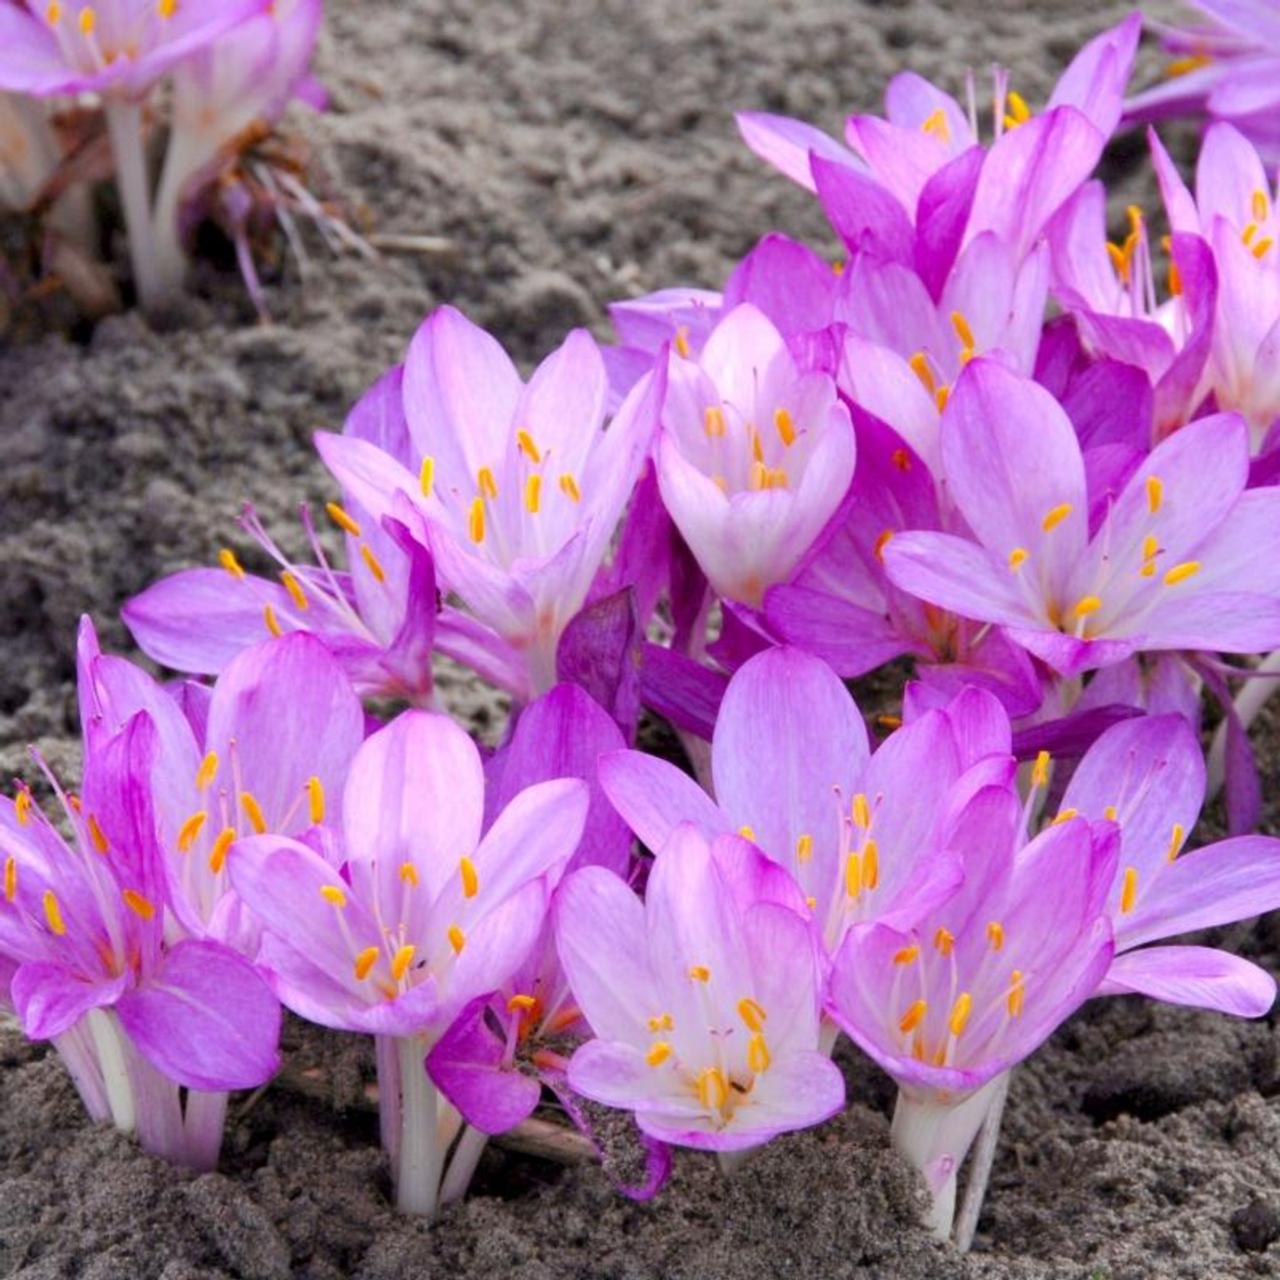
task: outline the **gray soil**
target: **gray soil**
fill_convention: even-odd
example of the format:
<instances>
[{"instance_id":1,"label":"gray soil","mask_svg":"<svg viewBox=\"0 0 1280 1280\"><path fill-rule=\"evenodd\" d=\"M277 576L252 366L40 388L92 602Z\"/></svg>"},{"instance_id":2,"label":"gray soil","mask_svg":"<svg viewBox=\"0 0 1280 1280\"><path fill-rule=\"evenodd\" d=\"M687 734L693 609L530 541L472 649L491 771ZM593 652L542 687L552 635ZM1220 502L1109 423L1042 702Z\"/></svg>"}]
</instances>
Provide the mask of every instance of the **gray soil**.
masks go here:
<instances>
[{"instance_id":1,"label":"gray soil","mask_svg":"<svg viewBox=\"0 0 1280 1280\"><path fill-rule=\"evenodd\" d=\"M72 335L25 322L0 350L0 776L31 775L24 745L36 742L67 777L78 770L72 661L76 617L91 612L110 646L128 649L117 608L157 575L210 559L225 540L253 561L233 525L241 500L251 499L286 544L296 546L295 504L331 496L308 442L316 428L336 429L354 398L394 358L430 307L455 302L530 361L577 323L604 331L603 302L675 282L715 285L758 235L775 226L829 246L823 222L810 200L764 170L738 142L730 115L738 107L793 113L837 129L845 109L875 107L887 76L905 64L959 88L962 67L1001 61L1034 105L1077 42L1124 12L1121 3L720 2L332 0L320 70L334 97L330 114L294 122L310 142L315 185L379 233L443 238L431 252L332 261L317 249L305 278L288 262L268 290L274 325L257 326L233 278L202 267L196 297L162 326L128 313ZM430 1231L389 1211L388 1178L362 1088L370 1066L356 1041L290 1027L290 1042L322 1065L323 1097L276 1087L234 1109L221 1172L201 1177L176 1174L113 1133L88 1126L56 1056L0 1029L0 1273L42 1278L364 1277L773 1277L1238 1277L1280 1275L1280 1042L1275 1027L1116 1000L1089 1007L1016 1075L998 1162L975 1250L967 1259L933 1242L916 1223L923 1190L886 1147L892 1087L865 1063L843 1052L853 1106L839 1121L775 1143L730 1181L706 1157L681 1157L666 1193L645 1207L620 1199L594 1165L568 1168L497 1150L486 1156L473 1195ZM487 736L500 727L502 708L458 672L441 671L447 701ZM1233 930L1226 941L1280 971L1280 924ZM1120 142L1107 163L1123 199L1144 189L1140 145ZM1276 724L1257 728L1268 795L1280 795Z\"/></svg>"}]
</instances>

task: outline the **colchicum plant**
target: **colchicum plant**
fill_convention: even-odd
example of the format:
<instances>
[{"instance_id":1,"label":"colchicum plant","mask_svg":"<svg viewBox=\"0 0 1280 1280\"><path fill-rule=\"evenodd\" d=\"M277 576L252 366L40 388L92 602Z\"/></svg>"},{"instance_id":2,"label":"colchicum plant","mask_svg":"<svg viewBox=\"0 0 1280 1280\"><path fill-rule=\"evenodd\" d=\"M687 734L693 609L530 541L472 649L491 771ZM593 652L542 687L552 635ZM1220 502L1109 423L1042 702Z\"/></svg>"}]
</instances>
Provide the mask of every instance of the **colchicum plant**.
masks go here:
<instances>
[{"instance_id":1,"label":"colchicum plant","mask_svg":"<svg viewBox=\"0 0 1280 1280\"><path fill-rule=\"evenodd\" d=\"M337 484L323 533L303 507L308 558L288 554L248 507L240 543L139 593L122 611L140 649L184 678L167 684L101 647L86 620L77 647L84 783L71 795L42 763L0 803L0 957L7 1000L29 1037L54 1041L94 1120L110 1120L157 1154L203 1169L216 1163L229 1091L260 1086L276 1071L280 1005L318 1025L373 1038L384 1145L400 1210L430 1216L466 1191L488 1138L522 1127L550 1092L629 1196L656 1195L679 1147L716 1152L727 1177L759 1147L839 1114L847 1097L835 1050L868 1054L898 1086L889 1139L928 1188L928 1228L966 1249L980 1214L1013 1072L1087 1001L1124 994L1255 1019L1273 1007L1275 975L1193 935L1280 908L1280 841L1255 831L1262 800L1246 732L1280 670L1280 299L1275 194L1260 156L1276 35L1270 7L1204 3L1213 31L1165 34L1185 75L1127 108L1149 119L1192 104L1211 113L1192 191L1154 131L1148 138L1164 211L1114 219L1094 168L1120 122L1141 24L1135 16L1084 46L1039 112L996 72L992 121L911 72L890 83L884 116L851 117L843 141L781 116L740 116L747 144L818 199L843 245L841 260L770 231L717 289L679 286L612 305L616 346L574 330L524 378L497 338L443 305L317 451ZM40 97L93 93L109 120L143 301L163 297L182 274L180 228L213 174L234 194L246 132L271 124L290 97L318 100L308 72L318 3L30 5L0 0L0 196L28 201L57 163ZM436 700L434 659L459 661L511 700L497 745L481 748ZM153 201L143 129L163 77L174 84L168 157ZM677 729L692 769L645 747L644 711ZM1230 837L1199 841L1200 809L1223 784ZM876 672L882 694L852 698L844 680ZM42 146L17 149L18 121Z\"/></svg>"}]
</instances>

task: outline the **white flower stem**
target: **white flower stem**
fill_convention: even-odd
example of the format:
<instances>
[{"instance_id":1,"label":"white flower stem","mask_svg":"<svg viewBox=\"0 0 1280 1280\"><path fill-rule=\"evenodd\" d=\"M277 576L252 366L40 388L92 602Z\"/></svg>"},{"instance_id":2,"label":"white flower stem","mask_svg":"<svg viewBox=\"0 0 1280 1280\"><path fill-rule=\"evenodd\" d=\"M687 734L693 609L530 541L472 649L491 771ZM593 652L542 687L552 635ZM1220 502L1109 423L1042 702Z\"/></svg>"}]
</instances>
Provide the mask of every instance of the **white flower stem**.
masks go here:
<instances>
[{"instance_id":1,"label":"white flower stem","mask_svg":"<svg viewBox=\"0 0 1280 1280\"><path fill-rule=\"evenodd\" d=\"M154 251L158 273L169 293L180 291L186 273L187 261L181 238L181 210L183 196L191 179L212 160L217 148L211 148L207 140L174 123L156 195L153 226Z\"/></svg>"},{"instance_id":2,"label":"white flower stem","mask_svg":"<svg viewBox=\"0 0 1280 1280\"><path fill-rule=\"evenodd\" d=\"M1247 730L1280 685L1280 650L1276 650L1263 659L1254 670L1260 677L1247 679L1233 704L1244 729ZM1227 724L1225 719L1217 726L1208 755L1207 801L1214 800L1225 780L1225 756Z\"/></svg>"},{"instance_id":3,"label":"white flower stem","mask_svg":"<svg viewBox=\"0 0 1280 1280\"><path fill-rule=\"evenodd\" d=\"M161 274L157 260L143 130L142 109L140 104L120 99L108 99L104 111L116 166L117 182L125 218L129 249L135 284L141 305L147 310L158 305L173 292L172 282L167 283Z\"/></svg>"},{"instance_id":4,"label":"white flower stem","mask_svg":"<svg viewBox=\"0 0 1280 1280\"><path fill-rule=\"evenodd\" d=\"M480 1158L488 1142L488 1135L470 1125L466 1125L449 1160L440 1197L442 1204L449 1204L463 1197L470 1185Z\"/></svg>"},{"instance_id":5,"label":"white flower stem","mask_svg":"<svg viewBox=\"0 0 1280 1280\"><path fill-rule=\"evenodd\" d=\"M97 1056L112 1121L117 1129L126 1134L133 1134L137 1128L137 1113L127 1054L118 1023L113 1012L101 1009L92 1009L86 1015Z\"/></svg>"},{"instance_id":6,"label":"white flower stem","mask_svg":"<svg viewBox=\"0 0 1280 1280\"><path fill-rule=\"evenodd\" d=\"M183 1118L185 1142L185 1158L181 1163L200 1172L212 1171L216 1167L223 1140L229 1093L192 1090L187 1095Z\"/></svg>"},{"instance_id":7,"label":"white flower stem","mask_svg":"<svg viewBox=\"0 0 1280 1280\"><path fill-rule=\"evenodd\" d=\"M991 1083L996 1086L977 1139L954 1237L956 1246L962 1252L967 1252L971 1247L987 1189L998 1144L1009 1086L1011 1072L1006 1072Z\"/></svg>"},{"instance_id":8,"label":"white flower stem","mask_svg":"<svg viewBox=\"0 0 1280 1280\"><path fill-rule=\"evenodd\" d=\"M436 1213L443 1170L443 1150L439 1141L438 1124L438 1094L424 1067L425 1046L421 1038L405 1037L396 1040L399 1073L401 1122L398 1157L395 1163L397 1207L401 1212L419 1214L432 1219Z\"/></svg>"}]
</instances>

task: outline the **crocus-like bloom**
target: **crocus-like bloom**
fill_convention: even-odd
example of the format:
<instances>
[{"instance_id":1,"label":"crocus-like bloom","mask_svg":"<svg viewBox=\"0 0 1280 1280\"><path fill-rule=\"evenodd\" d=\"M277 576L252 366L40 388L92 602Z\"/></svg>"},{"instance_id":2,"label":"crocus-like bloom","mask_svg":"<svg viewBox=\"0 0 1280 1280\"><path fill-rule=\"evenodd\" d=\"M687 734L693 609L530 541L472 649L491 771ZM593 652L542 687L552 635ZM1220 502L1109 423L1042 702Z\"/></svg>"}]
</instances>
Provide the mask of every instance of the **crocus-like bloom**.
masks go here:
<instances>
[{"instance_id":1,"label":"crocus-like bloom","mask_svg":"<svg viewBox=\"0 0 1280 1280\"><path fill-rule=\"evenodd\" d=\"M500 989L525 959L541 932L551 890L580 839L587 810L587 787L578 778L545 782L520 792L481 837L485 786L479 751L461 728L443 716L410 710L365 741L352 762L341 807L345 860L340 867L303 843L282 836L258 835L235 844L228 859L233 887L267 931L259 956L284 1004L312 1022L377 1036L384 1139L396 1171L398 1203L406 1211L434 1213L444 1173L444 1156L461 1123L456 1111L438 1112L438 1097L423 1065L428 1050L470 1001Z\"/></svg>"},{"instance_id":2,"label":"crocus-like bloom","mask_svg":"<svg viewBox=\"0 0 1280 1280\"><path fill-rule=\"evenodd\" d=\"M1118 953L1109 970L1104 991L1141 993L1160 1000L1205 1007L1248 1017L1263 1016L1273 1004L1276 988L1274 978L1250 962L1212 947L1147 945L1160 939L1250 918L1280 908L1280 839L1247 835L1184 852L1184 844L1195 825L1205 793L1205 764L1197 737L1181 715L1139 717L1108 729L1081 759L1062 800L1063 812L1118 823L1121 835L1119 864L1107 901Z\"/></svg>"},{"instance_id":3,"label":"crocus-like bloom","mask_svg":"<svg viewBox=\"0 0 1280 1280\"><path fill-rule=\"evenodd\" d=\"M77 800L57 789L72 838L65 840L25 789L13 800L0 797L0 859L3 863L3 894L0 898L0 971L26 1035L54 1041L92 1118L137 1135L145 1148L181 1163L212 1169L221 1143L226 1091L260 1085L276 1071L280 1008L265 982L248 960L218 942L196 940L166 941L166 880L155 838L149 776L159 764L160 738L149 716L140 711L113 734L86 731L83 792Z\"/></svg>"},{"instance_id":4,"label":"crocus-like bloom","mask_svg":"<svg viewBox=\"0 0 1280 1280\"><path fill-rule=\"evenodd\" d=\"M665 505L716 592L727 599L758 607L768 586L785 581L843 500L854 471L855 443L847 410L839 402L832 378L799 368L775 326L756 307L743 303L717 324L697 360L672 352L657 455L659 483Z\"/></svg>"},{"instance_id":5,"label":"crocus-like bloom","mask_svg":"<svg viewBox=\"0 0 1280 1280\"><path fill-rule=\"evenodd\" d=\"M976 360L966 369L942 419L941 456L949 495L974 535L972 540L945 533L913 532L896 535L883 550L888 574L898 587L963 616L1004 626L1009 637L1066 676L1122 660L1140 651L1183 649L1249 653L1269 650L1280 643L1280 491L1272 488L1245 490L1249 465L1248 430L1234 414L1201 419L1179 430L1151 452L1093 522L1084 461L1072 424L1051 394L990 361Z\"/></svg>"},{"instance_id":6,"label":"crocus-like bloom","mask_svg":"<svg viewBox=\"0 0 1280 1280\"><path fill-rule=\"evenodd\" d=\"M202 686L182 686L177 697L132 663L100 653L92 624L82 621L79 648L79 690L85 733L91 740L114 733L138 710L148 713L159 744L150 785L167 899L175 920L169 932L215 937L251 954L256 950L257 932L244 920L227 873L228 850L242 836L267 832L310 839L323 849L326 837L320 824L336 822L348 769L365 733L361 703L336 661L316 638L302 633L254 644L230 662L210 691Z\"/></svg>"},{"instance_id":7,"label":"crocus-like bloom","mask_svg":"<svg viewBox=\"0 0 1280 1280\"><path fill-rule=\"evenodd\" d=\"M946 853L947 826L975 786L1011 779L1008 720L991 695L971 688L945 710L932 710L895 732L871 755L861 714L839 678L823 662L796 649L775 648L753 657L732 677L715 726L711 762L716 802L675 766L639 752L621 752L601 760L601 783L610 799L649 848L663 848L677 824L692 821L707 835L737 831L790 873L826 951L834 956L850 929L868 921L887 920L900 926L956 888L959 868Z\"/></svg>"},{"instance_id":8,"label":"crocus-like bloom","mask_svg":"<svg viewBox=\"0 0 1280 1280\"><path fill-rule=\"evenodd\" d=\"M497 341L447 306L425 321L411 344L403 370L398 403L385 410L403 424L398 449L381 448L352 434L318 434L316 446L346 492L377 519L398 514L397 495L404 494L419 516L417 535L430 550L443 586L458 595L474 618L521 660L521 673L506 686L519 700L527 700L556 682L556 650L562 631L584 603L647 454L664 382L661 369L640 381L604 431L607 379L599 347L585 331L577 331L539 366L526 386Z\"/></svg>"},{"instance_id":9,"label":"crocus-like bloom","mask_svg":"<svg viewBox=\"0 0 1280 1280\"><path fill-rule=\"evenodd\" d=\"M989 1108L999 1077L1040 1045L1059 1024L1098 989L1110 965L1114 946L1105 906L1117 865L1117 834L1111 823L1094 830L1083 817L1058 822L1022 849L1016 837L1023 806L1009 789L994 787L979 791L953 828L951 848L962 858L964 880L955 893L906 928L879 923L850 933L836 962L830 986L831 1013L842 1028L900 1084L893 1126L894 1145L929 1179L935 1198L930 1224L944 1239L951 1231L957 1172Z\"/></svg>"},{"instance_id":10,"label":"crocus-like bloom","mask_svg":"<svg viewBox=\"0 0 1280 1280\"><path fill-rule=\"evenodd\" d=\"M576 1050L568 1069L570 1087L590 1099L634 1112L641 1131L669 1143L726 1152L756 1147L779 1133L818 1124L844 1106L844 1086L840 1071L818 1050L821 983L809 927L787 904L794 887L746 841L730 835L709 841L691 825L677 826L651 869L644 904L622 880L602 868L584 868L566 879L558 896L555 916L560 957L577 1001L597 1037Z\"/></svg>"}]
</instances>

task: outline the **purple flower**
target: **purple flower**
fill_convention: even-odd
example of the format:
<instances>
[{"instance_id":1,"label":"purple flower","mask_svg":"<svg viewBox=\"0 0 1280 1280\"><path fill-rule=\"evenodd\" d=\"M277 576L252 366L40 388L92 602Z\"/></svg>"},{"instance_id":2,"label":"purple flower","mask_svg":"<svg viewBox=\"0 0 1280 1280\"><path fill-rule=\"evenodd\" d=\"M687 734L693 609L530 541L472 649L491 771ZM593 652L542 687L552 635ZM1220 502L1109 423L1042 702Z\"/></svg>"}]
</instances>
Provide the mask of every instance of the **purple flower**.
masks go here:
<instances>
[{"instance_id":1,"label":"purple flower","mask_svg":"<svg viewBox=\"0 0 1280 1280\"><path fill-rule=\"evenodd\" d=\"M950 824L975 787L1007 780L1012 774L1008 720L991 696L971 689L944 711L931 711L895 732L871 755L861 715L840 680L824 663L798 650L777 647L752 658L734 675L720 708L712 744L711 766L716 802L676 767L639 752L625 751L601 760L601 785L617 809L651 850L664 847L679 824L692 821L707 837L738 831L794 879L796 909L810 917L826 951L833 956L851 929L869 921L906 922L954 889L959 869L946 852Z\"/></svg>"},{"instance_id":2,"label":"purple flower","mask_svg":"<svg viewBox=\"0 0 1280 1280\"><path fill-rule=\"evenodd\" d=\"M377 518L404 515L404 494L419 518L414 533L430 549L443 585L458 595L473 617L521 660L507 687L524 701L556 683L555 652L563 629L584 603L645 459L664 385L661 371L637 385L604 431L607 388L604 364L595 341L579 330L540 365L526 386L498 342L451 308L441 308L419 329L406 358L397 413L405 428L397 450L381 448L352 434L316 436L322 457L354 500Z\"/></svg>"},{"instance_id":3,"label":"purple flower","mask_svg":"<svg viewBox=\"0 0 1280 1280\"><path fill-rule=\"evenodd\" d=\"M900 588L965 617L1002 625L1009 637L1065 676L1119 661L1139 652L1181 649L1252 653L1280 644L1280 585L1275 540L1280 527L1280 490L1245 490L1249 461L1247 431L1233 414L1201 419L1180 430L1153 450L1093 520L1084 460L1073 426L1051 394L988 360L977 360L963 374L942 421L941 456L947 490L973 538L938 532L907 532L894 537L883 550L889 578Z\"/></svg>"},{"instance_id":4,"label":"purple flower","mask_svg":"<svg viewBox=\"0 0 1280 1280\"><path fill-rule=\"evenodd\" d=\"M697 359L672 352L657 455L659 482L664 503L718 595L757 607L767 587L787 579L844 497L853 474L855 446L847 411L839 402L831 378L799 368L776 328L753 305L738 306L716 325Z\"/></svg>"},{"instance_id":5,"label":"purple flower","mask_svg":"<svg viewBox=\"0 0 1280 1280\"><path fill-rule=\"evenodd\" d=\"M818 1048L821 979L807 922L777 900L777 870L744 840L729 835L710 842L691 825L681 825L657 855L643 904L620 878L601 868L584 868L567 878L557 898L556 925L560 956L576 998L597 1037L576 1050L567 1070L570 1087L594 1101L633 1112L643 1133L674 1144L727 1152L757 1147L779 1133L821 1123L843 1107L845 1090L840 1072Z\"/></svg>"},{"instance_id":6,"label":"purple flower","mask_svg":"<svg viewBox=\"0 0 1280 1280\"><path fill-rule=\"evenodd\" d=\"M28 1037L54 1040L94 1120L111 1120L159 1155L200 1168L212 1168L220 1145L226 1091L261 1085L276 1071L280 1010L267 985L247 959L217 942L195 939L169 941L167 914L169 904L149 782L153 769L163 768L162 736L146 712L138 712L113 734L86 727L83 793L77 801L58 791L72 839L66 841L24 789L15 801L0 797L0 858L3 862L3 896L0 900L0 951L13 1005ZM183 1104L178 1088L191 1090Z\"/></svg>"}]
</instances>

